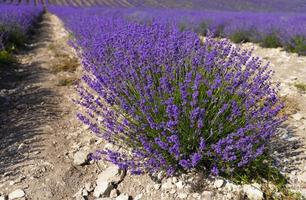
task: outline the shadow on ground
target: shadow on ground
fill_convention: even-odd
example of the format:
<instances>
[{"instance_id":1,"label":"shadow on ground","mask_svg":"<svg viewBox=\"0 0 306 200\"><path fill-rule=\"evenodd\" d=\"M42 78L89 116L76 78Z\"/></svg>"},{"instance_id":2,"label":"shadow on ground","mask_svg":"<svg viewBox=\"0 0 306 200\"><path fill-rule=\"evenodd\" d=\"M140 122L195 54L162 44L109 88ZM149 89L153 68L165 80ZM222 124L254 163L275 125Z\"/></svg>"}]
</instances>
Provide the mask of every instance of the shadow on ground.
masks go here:
<instances>
[{"instance_id":1,"label":"shadow on ground","mask_svg":"<svg viewBox=\"0 0 306 200\"><path fill-rule=\"evenodd\" d=\"M21 168L29 162L24 162L36 159L44 147L40 145L42 143L40 135L45 133L49 123L54 120L59 118L60 112L57 107L58 103L54 93L50 89L42 87L40 82L46 71L41 67L42 63L38 61L33 63L25 65L19 63L15 63L10 66L4 66L5 68L0 71L0 177L5 176L11 178L20 173ZM49 24L43 23L38 23L37 27L31 33L28 43L33 45L28 45L18 53L21 56L26 56L46 44L45 42L51 40L46 33Z\"/></svg>"},{"instance_id":2,"label":"shadow on ground","mask_svg":"<svg viewBox=\"0 0 306 200\"><path fill-rule=\"evenodd\" d=\"M283 171L289 174L295 172L301 171L303 169L300 169L301 164L305 161L306 157L305 153L305 149L303 141L299 138L295 136L296 128L293 127L289 125L283 125L283 127L279 130L278 134L274 139L271 144L271 148L273 155L274 158L276 158L276 163L277 167Z\"/></svg>"}]
</instances>

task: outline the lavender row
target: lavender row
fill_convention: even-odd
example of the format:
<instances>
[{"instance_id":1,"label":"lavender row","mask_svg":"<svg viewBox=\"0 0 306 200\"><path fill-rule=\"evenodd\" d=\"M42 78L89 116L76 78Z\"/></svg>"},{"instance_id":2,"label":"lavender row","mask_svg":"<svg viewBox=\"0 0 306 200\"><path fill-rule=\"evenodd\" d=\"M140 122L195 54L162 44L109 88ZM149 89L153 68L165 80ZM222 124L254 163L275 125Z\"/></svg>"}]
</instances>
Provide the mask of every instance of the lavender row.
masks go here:
<instances>
[{"instance_id":1,"label":"lavender row","mask_svg":"<svg viewBox=\"0 0 306 200\"><path fill-rule=\"evenodd\" d=\"M20 6L8 5L2 4L0 8L0 52L8 48L14 48L15 45L20 45L24 40L26 34L33 25L43 10L39 7L29 6L18 5Z\"/></svg>"},{"instance_id":2,"label":"lavender row","mask_svg":"<svg viewBox=\"0 0 306 200\"><path fill-rule=\"evenodd\" d=\"M214 11L203 10L203 11L196 10L168 9L146 9L132 8L128 9L116 8L96 8L75 10L75 12L88 13L98 16L116 16L143 23L149 23L153 20L157 20L161 23L169 24L168 23L175 24L182 30L191 30L205 36L208 31L215 34L215 36L224 37L228 38L235 42L252 42L259 43L266 47L282 47L289 51L295 52L302 55L306 55L306 14L302 13L288 13L284 12L280 13L246 12Z\"/></svg>"},{"instance_id":3,"label":"lavender row","mask_svg":"<svg viewBox=\"0 0 306 200\"><path fill-rule=\"evenodd\" d=\"M82 107L77 117L85 124L98 136L121 148L117 151L112 149L98 151L92 155L92 159L98 159L102 156L122 168L128 169L134 174L140 174L146 172L153 173L163 170L169 175L182 171L193 169L206 170L216 175L220 173L231 174L247 166L253 161L263 155L270 140L276 129L283 120L279 113L283 106L277 95L278 90L273 85L271 81L271 72L268 65L263 66L260 59L252 57L250 52L244 51L234 47L226 40L215 40L209 37L205 41L201 41L197 34L191 31L181 31L175 26L154 21L150 24L142 24L126 20L121 16L110 15L106 13L96 15L91 12L80 12L76 10L61 8L56 8L52 11L61 18L74 37L71 43L73 47L77 49L83 61L84 68L83 83L77 87L80 98L74 101Z\"/></svg>"},{"instance_id":4,"label":"lavender row","mask_svg":"<svg viewBox=\"0 0 306 200\"><path fill-rule=\"evenodd\" d=\"M183 10L157 10L132 11L129 15L136 20L143 19L148 20L156 18L166 22L173 21L182 29L189 29L195 31L200 34L205 35L209 30L215 34L216 36L229 38L235 42L252 42L259 43L266 47L283 47L287 50L295 52L306 56L306 14L302 13L289 13L283 12L275 13L253 12L239 12L217 11L205 11Z\"/></svg>"}]
</instances>

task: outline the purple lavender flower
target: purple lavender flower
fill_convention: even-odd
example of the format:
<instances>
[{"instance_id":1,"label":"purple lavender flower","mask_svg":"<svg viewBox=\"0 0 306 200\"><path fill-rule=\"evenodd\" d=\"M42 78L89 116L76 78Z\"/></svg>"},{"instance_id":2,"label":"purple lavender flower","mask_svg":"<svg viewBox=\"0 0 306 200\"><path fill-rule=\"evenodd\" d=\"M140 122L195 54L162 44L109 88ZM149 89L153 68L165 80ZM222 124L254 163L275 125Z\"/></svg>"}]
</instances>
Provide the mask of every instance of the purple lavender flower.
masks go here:
<instances>
[{"instance_id":1,"label":"purple lavender flower","mask_svg":"<svg viewBox=\"0 0 306 200\"><path fill-rule=\"evenodd\" d=\"M268 65L263 66L258 58L252 58L251 53L233 47L229 41L224 39L216 40L208 36L204 43L193 31L181 31L177 28L177 24L160 20L147 23L140 23L136 20L128 20L124 17L130 12L119 14L117 10L111 10L87 9L83 10L63 8L54 8L53 11L60 16L74 36L72 43L82 58L85 71L81 85L77 90L80 98L75 101L85 110L77 117L100 137L116 145L125 147L133 153L106 150L103 155L106 159L123 168L129 169L132 173L137 174L147 172L151 173L163 170L171 175L180 170L199 169L204 167L211 170L211 174L218 175L223 169L217 167L224 166L234 169L247 165L265 152L266 145L274 135L277 127L284 121L278 114L283 106L277 94L278 90L271 82L271 72Z\"/></svg>"}]
</instances>

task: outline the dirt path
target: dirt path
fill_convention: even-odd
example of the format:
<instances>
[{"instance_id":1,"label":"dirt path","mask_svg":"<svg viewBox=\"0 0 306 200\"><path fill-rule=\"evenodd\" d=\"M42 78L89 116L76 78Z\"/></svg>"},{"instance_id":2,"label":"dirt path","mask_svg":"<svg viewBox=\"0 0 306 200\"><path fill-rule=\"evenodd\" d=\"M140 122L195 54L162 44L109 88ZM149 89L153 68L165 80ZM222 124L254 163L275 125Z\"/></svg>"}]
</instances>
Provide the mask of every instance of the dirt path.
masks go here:
<instances>
[{"instance_id":1,"label":"dirt path","mask_svg":"<svg viewBox=\"0 0 306 200\"><path fill-rule=\"evenodd\" d=\"M72 163L74 153L86 146L88 151L89 143L95 142L88 133L75 118L75 107L71 101L74 91L71 83L79 73L79 66L72 50L67 44L68 35L58 18L50 14L46 14L36 30L32 40L25 51L17 55L18 64L12 66L1 75L0 96L0 168L0 193L8 194L16 189L21 189L25 191L27 199L39 199L43 200L54 199L72 199L73 194L88 180L92 180L92 172L96 170L94 164L83 167L74 167Z\"/></svg>"}]
</instances>

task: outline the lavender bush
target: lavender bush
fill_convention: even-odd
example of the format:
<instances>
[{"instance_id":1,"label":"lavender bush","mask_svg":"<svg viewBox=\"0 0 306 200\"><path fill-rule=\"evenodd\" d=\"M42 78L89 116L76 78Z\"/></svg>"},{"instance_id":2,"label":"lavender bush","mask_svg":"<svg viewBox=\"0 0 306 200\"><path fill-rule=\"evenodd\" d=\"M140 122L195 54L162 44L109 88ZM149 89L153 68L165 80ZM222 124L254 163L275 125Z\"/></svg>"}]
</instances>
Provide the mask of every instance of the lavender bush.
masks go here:
<instances>
[{"instance_id":1,"label":"lavender bush","mask_svg":"<svg viewBox=\"0 0 306 200\"><path fill-rule=\"evenodd\" d=\"M149 25L126 21L122 17L94 15L70 10L57 8L52 10L62 18L75 37L73 45L80 52L86 72L82 78L85 84L78 87L80 99L75 101L86 110L78 114L78 118L85 124L98 136L113 144L122 147L118 152L110 149L96 152L92 158L98 158L102 155L121 168L128 169L134 174L138 174L146 172L152 173L163 170L170 175L178 171L183 171L193 169L205 169L214 174L223 173L230 173L234 170L243 168L264 153L267 144L275 132L276 127L282 122L282 118L277 115L283 106L271 81L271 72L268 65L263 66L260 60L251 56L252 53L235 48L226 40L217 41L209 37L203 42L195 33L188 31L182 32L175 26L154 21Z\"/></svg>"}]
</instances>

